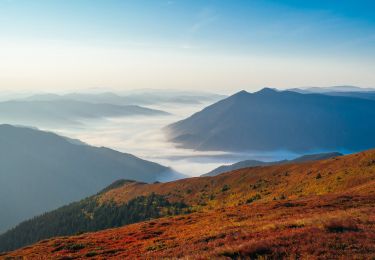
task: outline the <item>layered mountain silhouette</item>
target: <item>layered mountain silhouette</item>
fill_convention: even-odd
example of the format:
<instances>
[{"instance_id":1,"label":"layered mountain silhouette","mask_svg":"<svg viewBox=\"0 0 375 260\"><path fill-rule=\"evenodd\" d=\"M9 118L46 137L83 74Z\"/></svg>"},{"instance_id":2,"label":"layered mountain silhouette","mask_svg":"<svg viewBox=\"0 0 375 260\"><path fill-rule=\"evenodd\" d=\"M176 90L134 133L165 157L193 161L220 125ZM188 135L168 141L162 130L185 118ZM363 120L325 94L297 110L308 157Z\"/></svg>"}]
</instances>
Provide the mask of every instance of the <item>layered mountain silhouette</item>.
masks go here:
<instances>
[{"instance_id":1,"label":"layered mountain silhouette","mask_svg":"<svg viewBox=\"0 0 375 260\"><path fill-rule=\"evenodd\" d=\"M152 109L134 105L118 105L103 103L93 103L68 99L58 99L54 100L21 100L0 102L0 120L7 122L18 124L27 124L34 125L35 121L39 125L44 123L51 124L72 124L77 125L83 119L98 119L110 117L139 116L145 116L168 115L168 113L163 111Z\"/></svg>"},{"instance_id":2,"label":"layered mountain silhouette","mask_svg":"<svg viewBox=\"0 0 375 260\"><path fill-rule=\"evenodd\" d=\"M279 91L266 88L258 92L250 93L243 91L218 102L208 107L186 119L175 123L166 127L169 140L183 147L201 150L248 151L264 151L287 150L303 153L309 153L313 151L357 151L371 148L375 146L375 120L375 101L366 99L350 97L342 97L319 94L303 94L291 91Z\"/></svg>"},{"instance_id":3,"label":"layered mountain silhouette","mask_svg":"<svg viewBox=\"0 0 375 260\"><path fill-rule=\"evenodd\" d=\"M341 92L374 92L375 90L374 88L364 88L355 86L343 85L344 86L340 86L320 87L315 87L299 88L295 88L289 89L287 90L294 91L304 93L322 93Z\"/></svg>"},{"instance_id":4,"label":"layered mountain silhouette","mask_svg":"<svg viewBox=\"0 0 375 260\"><path fill-rule=\"evenodd\" d=\"M329 87L325 88L315 87L300 89L302 88L296 88L290 89L288 90L292 91L305 94L317 93L334 96L338 96L351 97L361 98L375 100L375 89L371 88L363 88L352 86L337 86L335 87Z\"/></svg>"},{"instance_id":5,"label":"layered mountain silhouette","mask_svg":"<svg viewBox=\"0 0 375 260\"><path fill-rule=\"evenodd\" d=\"M99 190L118 179L129 179L146 182L171 180L182 177L171 169L155 163L138 158L130 154L121 153L104 147L95 147L87 145L77 140L73 140L50 133L28 128L16 127L9 125L0 125L0 198L0 206L1 210L0 219L0 233L13 226L23 220L81 198L94 194Z\"/></svg>"},{"instance_id":6,"label":"layered mountain silhouette","mask_svg":"<svg viewBox=\"0 0 375 260\"><path fill-rule=\"evenodd\" d=\"M220 166L209 172L200 176L204 177L211 176L215 176L223 173L239 169L251 167L277 165L291 163L299 163L311 161L315 161L320 160L327 159L339 156L342 156L343 154L336 152L333 152L329 153L323 153L307 155L304 155L291 160L283 160L270 162L266 162L257 160L246 160L235 163L230 165L226 165Z\"/></svg>"},{"instance_id":7,"label":"layered mountain silhouette","mask_svg":"<svg viewBox=\"0 0 375 260\"><path fill-rule=\"evenodd\" d=\"M217 94L203 92L162 90L140 90L136 91L126 92L122 94L117 94L112 92L92 93L70 93L62 95L49 93L45 94L38 94L27 97L25 100L34 101L42 101L71 100L94 103L104 103L118 105L152 105L172 103L179 104L196 104L204 102L215 102L225 97L225 96Z\"/></svg>"}]
</instances>

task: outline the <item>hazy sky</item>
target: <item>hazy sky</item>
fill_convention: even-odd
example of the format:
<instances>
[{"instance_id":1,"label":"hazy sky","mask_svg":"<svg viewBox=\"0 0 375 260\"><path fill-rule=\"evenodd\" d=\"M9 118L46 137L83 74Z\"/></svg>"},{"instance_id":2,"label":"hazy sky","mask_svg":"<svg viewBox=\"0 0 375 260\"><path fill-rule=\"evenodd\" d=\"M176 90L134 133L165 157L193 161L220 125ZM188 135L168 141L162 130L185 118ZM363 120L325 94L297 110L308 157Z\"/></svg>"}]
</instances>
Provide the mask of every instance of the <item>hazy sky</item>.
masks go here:
<instances>
[{"instance_id":1,"label":"hazy sky","mask_svg":"<svg viewBox=\"0 0 375 260\"><path fill-rule=\"evenodd\" d=\"M300 1L294 0L276 1L162 0L0 0L0 89L53 91L62 89L76 90L95 87L116 89L159 88L203 89L229 93L241 89L254 90L265 86L280 87L346 85L375 86L375 1L316 0L312 1Z\"/></svg>"}]
</instances>

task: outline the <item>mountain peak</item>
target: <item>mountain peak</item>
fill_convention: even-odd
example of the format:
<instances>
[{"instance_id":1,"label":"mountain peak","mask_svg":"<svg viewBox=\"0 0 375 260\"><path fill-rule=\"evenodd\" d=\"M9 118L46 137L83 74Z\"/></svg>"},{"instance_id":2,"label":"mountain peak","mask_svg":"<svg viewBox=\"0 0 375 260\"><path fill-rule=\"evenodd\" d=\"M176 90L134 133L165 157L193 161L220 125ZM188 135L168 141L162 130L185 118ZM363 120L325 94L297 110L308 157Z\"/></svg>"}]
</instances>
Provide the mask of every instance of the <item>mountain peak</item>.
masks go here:
<instances>
[{"instance_id":1,"label":"mountain peak","mask_svg":"<svg viewBox=\"0 0 375 260\"><path fill-rule=\"evenodd\" d=\"M244 90L242 90L234 94L234 96L240 96L247 95L250 93Z\"/></svg>"},{"instance_id":2,"label":"mountain peak","mask_svg":"<svg viewBox=\"0 0 375 260\"><path fill-rule=\"evenodd\" d=\"M253 94L271 94L279 92L275 89L266 87L267 88L264 88L256 92L252 93ZM242 90L238 92L233 95L235 97L239 97L248 96L250 93L244 90Z\"/></svg>"},{"instance_id":3,"label":"mountain peak","mask_svg":"<svg viewBox=\"0 0 375 260\"><path fill-rule=\"evenodd\" d=\"M261 94L270 94L277 93L278 91L272 88L265 87L267 88L264 88L254 93Z\"/></svg>"},{"instance_id":4,"label":"mountain peak","mask_svg":"<svg viewBox=\"0 0 375 260\"><path fill-rule=\"evenodd\" d=\"M228 99L232 99L236 100L246 98L249 94L250 96L250 93L244 90L242 90L238 92L229 97Z\"/></svg>"}]
</instances>

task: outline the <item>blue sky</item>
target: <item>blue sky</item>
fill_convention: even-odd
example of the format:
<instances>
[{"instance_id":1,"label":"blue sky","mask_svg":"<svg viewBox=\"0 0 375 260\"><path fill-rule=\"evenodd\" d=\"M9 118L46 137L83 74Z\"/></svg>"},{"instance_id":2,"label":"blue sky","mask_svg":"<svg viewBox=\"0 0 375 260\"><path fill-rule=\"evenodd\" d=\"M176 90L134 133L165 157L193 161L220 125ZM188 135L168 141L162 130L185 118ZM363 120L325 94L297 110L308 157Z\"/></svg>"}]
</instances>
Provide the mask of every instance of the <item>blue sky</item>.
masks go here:
<instances>
[{"instance_id":1,"label":"blue sky","mask_svg":"<svg viewBox=\"0 0 375 260\"><path fill-rule=\"evenodd\" d=\"M374 86L375 72L375 1L343 1L330 0L302 1L290 0L278 1L204 0L200 1L166 0L122 0L0 0L0 68L4 73L0 77L0 88L39 89L74 89L94 87L105 87L119 89L142 88L205 88L228 93L240 88L252 90L267 86L273 86L282 88L314 85L325 86L343 84L366 86Z\"/></svg>"}]
</instances>

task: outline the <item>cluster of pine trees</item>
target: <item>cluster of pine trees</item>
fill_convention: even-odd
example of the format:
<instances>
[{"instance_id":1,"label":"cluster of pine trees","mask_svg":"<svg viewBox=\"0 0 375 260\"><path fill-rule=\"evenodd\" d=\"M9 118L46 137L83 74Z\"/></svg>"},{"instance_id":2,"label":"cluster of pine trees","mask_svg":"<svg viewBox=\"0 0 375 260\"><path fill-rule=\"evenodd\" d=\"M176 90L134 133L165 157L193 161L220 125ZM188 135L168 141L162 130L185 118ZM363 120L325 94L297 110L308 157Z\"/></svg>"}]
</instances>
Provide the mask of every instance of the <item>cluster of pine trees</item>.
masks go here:
<instances>
[{"instance_id":1,"label":"cluster of pine trees","mask_svg":"<svg viewBox=\"0 0 375 260\"><path fill-rule=\"evenodd\" d=\"M146 220L171 215L181 214L190 212L189 206L181 202L175 203L171 203L162 196L154 194L148 196L141 196L134 199L125 204L120 205L113 203L99 204L96 196L87 198L79 202L75 202L51 212L33 218L22 223L0 236L0 252L12 250L45 239L58 236L64 236L82 233L83 232L94 231L121 226Z\"/></svg>"}]
</instances>

